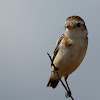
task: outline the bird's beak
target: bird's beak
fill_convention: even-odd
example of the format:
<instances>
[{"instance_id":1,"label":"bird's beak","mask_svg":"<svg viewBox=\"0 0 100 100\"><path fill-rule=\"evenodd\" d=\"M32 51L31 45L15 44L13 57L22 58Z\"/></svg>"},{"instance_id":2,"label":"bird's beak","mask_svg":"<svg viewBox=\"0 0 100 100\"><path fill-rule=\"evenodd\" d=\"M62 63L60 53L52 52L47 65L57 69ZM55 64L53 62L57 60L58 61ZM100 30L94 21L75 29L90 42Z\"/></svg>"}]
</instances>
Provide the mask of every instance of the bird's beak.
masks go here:
<instances>
[{"instance_id":1,"label":"bird's beak","mask_svg":"<svg viewBox=\"0 0 100 100\"><path fill-rule=\"evenodd\" d=\"M68 30L74 29L74 26L67 26Z\"/></svg>"}]
</instances>

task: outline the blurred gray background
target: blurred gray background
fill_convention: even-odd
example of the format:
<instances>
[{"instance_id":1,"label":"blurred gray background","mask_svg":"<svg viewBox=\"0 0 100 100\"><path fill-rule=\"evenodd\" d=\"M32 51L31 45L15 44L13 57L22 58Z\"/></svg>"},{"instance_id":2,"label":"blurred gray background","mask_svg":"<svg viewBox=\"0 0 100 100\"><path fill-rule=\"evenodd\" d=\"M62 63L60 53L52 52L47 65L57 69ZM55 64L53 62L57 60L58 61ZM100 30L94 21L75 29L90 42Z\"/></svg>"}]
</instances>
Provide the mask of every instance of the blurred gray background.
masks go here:
<instances>
[{"instance_id":1,"label":"blurred gray background","mask_svg":"<svg viewBox=\"0 0 100 100\"><path fill-rule=\"evenodd\" d=\"M78 69L69 76L68 80L73 96L77 100L99 100L100 90L100 34L100 0L0 0L0 100L66 100L65 95L65 90L61 84L58 85L56 89L48 88L46 86L48 80L51 72L50 61L46 53L49 52L51 56L57 40L61 35L64 31L65 23L66 18L73 15L77 15L82 17L85 21L88 29L89 35L88 34L89 40L89 44L87 53L84 60ZM71 100L69 97L67 100Z\"/></svg>"}]
</instances>

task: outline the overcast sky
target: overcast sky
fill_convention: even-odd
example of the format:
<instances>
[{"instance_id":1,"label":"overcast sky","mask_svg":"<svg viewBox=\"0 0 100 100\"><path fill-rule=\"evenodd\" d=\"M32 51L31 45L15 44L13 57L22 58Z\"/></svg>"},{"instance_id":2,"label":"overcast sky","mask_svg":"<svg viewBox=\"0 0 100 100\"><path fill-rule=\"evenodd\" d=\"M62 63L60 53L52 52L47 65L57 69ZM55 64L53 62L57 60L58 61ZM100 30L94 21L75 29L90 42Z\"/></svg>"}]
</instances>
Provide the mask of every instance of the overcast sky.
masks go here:
<instances>
[{"instance_id":1,"label":"overcast sky","mask_svg":"<svg viewBox=\"0 0 100 100\"><path fill-rule=\"evenodd\" d=\"M73 15L77 15L81 17L85 20L87 28L89 33L88 38L89 36L89 43L87 53L83 61L78 69L69 76L68 81L70 87L72 92L73 97L77 100L99 100L100 90L100 0L0 0L0 100L71 100L70 98L66 99L65 96L65 91L60 82L56 89L46 88L47 83L51 72L50 61L46 53L49 52L51 56L57 40L61 35L64 31L64 27L66 18Z\"/></svg>"}]
</instances>

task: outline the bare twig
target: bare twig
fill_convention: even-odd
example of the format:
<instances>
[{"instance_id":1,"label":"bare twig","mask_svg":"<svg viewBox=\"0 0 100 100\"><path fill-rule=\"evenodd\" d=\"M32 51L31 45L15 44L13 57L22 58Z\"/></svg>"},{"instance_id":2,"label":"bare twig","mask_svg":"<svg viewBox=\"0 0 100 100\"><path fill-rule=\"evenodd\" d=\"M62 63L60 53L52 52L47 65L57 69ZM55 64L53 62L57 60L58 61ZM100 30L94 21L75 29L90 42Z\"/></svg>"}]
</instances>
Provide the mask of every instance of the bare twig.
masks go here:
<instances>
[{"instance_id":1,"label":"bare twig","mask_svg":"<svg viewBox=\"0 0 100 100\"><path fill-rule=\"evenodd\" d=\"M61 79L58 73L58 71L56 72L60 81L67 92L68 95L69 90L68 92L67 88ZM49 54L48 52L47 54L49 57L51 61L51 65L55 68L57 67L53 64L53 61L50 55ZM75 99L71 96L70 96L72 100L73 100Z\"/></svg>"}]
</instances>

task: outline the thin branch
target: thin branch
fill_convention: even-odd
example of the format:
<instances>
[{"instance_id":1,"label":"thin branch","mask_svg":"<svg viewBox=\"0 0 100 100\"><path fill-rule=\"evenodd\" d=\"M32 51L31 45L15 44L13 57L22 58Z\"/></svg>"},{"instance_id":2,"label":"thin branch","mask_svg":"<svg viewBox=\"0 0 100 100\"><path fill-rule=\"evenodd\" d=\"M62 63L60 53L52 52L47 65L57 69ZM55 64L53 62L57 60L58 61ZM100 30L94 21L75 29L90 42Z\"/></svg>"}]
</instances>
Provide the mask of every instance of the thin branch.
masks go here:
<instances>
[{"instance_id":1,"label":"thin branch","mask_svg":"<svg viewBox=\"0 0 100 100\"><path fill-rule=\"evenodd\" d=\"M60 81L67 92L68 95L68 92L67 88L61 79L58 73L58 71L56 72ZM48 52L47 54L49 57L51 61L51 65L55 68L57 67L53 64L53 61L50 55L49 54ZM73 100L75 99L71 96L70 96L72 100Z\"/></svg>"}]
</instances>

